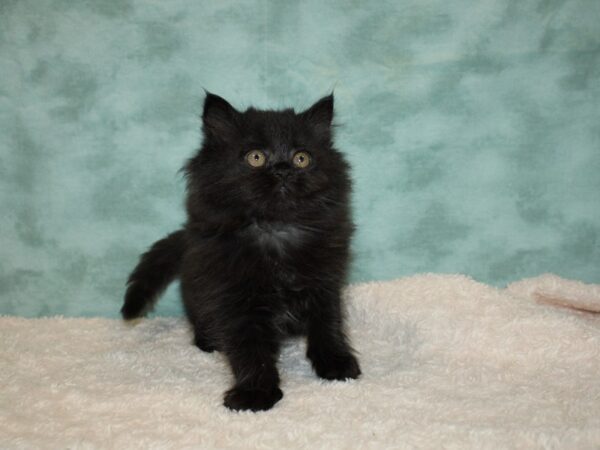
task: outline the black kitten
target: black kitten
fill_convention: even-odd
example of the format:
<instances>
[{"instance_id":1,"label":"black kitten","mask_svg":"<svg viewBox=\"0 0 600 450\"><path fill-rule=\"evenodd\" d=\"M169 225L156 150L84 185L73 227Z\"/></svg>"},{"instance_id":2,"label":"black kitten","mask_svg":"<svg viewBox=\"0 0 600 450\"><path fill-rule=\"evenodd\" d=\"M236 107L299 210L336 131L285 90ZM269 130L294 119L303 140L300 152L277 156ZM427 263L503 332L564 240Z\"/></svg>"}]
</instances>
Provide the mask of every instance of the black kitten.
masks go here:
<instances>
[{"instance_id":1,"label":"black kitten","mask_svg":"<svg viewBox=\"0 0 600 450\"><path fill-rule=\"evenodd\" d=\"M129 278L122 314L126 320L139 317L151 308L157 297L176 276L180 278L184 307L195 332L195 344L205 352L220 351L226 355L235 378L235 384L225 395L224 405L235 410L268 410L283 396L276 364L282 340L288 336L307 335L307 354L318 376L327 379L343 380L360 376L360 368L344 333L340 290L344 284L349 260L349 243L354 228L350 217L349 196L351 189L348 165L341 154L332 147L333 95L325 97L300 114L290 109L279 111L249 109L240 113L221 97L207 93L203 115L204 142L200 152L186 164L188 218L184 228L155 243L143 256Z\"/></svg>"}]
</instances>

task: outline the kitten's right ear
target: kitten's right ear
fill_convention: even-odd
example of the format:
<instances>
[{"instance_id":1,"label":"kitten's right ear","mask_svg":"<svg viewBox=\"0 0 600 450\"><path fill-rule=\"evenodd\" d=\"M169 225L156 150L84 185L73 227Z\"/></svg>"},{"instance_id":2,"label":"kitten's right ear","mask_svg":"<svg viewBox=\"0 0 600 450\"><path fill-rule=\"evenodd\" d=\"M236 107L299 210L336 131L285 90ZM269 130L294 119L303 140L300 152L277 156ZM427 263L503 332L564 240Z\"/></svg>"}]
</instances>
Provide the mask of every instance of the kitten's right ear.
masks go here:
<instances>
[{"instance_id":1,"label":"kitten's right ear","mask_svg":"<svg viewBox=\"0 0 600 450\"><path fill-rule=\"evenodd\" d=\"M228 103L224 98L206 91L206 96L204 101L204 105L202 117L204 133L208 136L226 140L229 135L236 130L239 112Z\"/></svg>"}]
</instances>

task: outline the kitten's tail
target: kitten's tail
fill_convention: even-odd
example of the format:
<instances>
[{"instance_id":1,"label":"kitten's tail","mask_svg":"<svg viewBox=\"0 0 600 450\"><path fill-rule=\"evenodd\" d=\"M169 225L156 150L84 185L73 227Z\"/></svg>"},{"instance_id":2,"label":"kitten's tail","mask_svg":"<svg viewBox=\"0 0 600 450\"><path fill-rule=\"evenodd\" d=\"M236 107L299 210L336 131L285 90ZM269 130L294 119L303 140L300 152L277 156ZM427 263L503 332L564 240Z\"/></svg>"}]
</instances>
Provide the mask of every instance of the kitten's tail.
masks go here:
<instances>
[{"instance_id":1,"label":"kitten's tail","mask_svg":"<svg viewBox=\"0 0 600 450\"><path fill-rule=\"evenodd\" d=\"M170 234L164 238L154 243L150 249L140 257L140 261L129 277L123 306L121 310L122 317L127 320L143 316L152 309L161 294L178 275L184 250L184 230L179 230Z\"/></svg>"}]
</instances>

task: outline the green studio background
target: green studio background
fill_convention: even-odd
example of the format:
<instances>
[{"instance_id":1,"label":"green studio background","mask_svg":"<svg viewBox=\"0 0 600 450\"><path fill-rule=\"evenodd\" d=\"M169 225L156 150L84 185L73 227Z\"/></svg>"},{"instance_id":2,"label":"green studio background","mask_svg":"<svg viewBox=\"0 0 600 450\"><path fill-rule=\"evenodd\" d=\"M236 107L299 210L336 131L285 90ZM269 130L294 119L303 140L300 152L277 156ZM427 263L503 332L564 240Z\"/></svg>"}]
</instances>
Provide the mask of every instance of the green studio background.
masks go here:
<instances>
[{"instance_id":1,"label":"green studio background","mask_svg":"<svg viewBox=\"0 0 600 450\"><path fill-rule=\"evenodd\" d=\"M351 282L386 279L422 272L458 272L495 285L548 271L588 282L600 282L600 4L599 0L451 1L396 0L392 1L131 1L1 0L0 5L0 249L0 314L25 315L117 316L127 276L143 250L183 222L184 181L178 170L199 145L203 87L223 96L239 107L306 107L335 88L339 147L347 153L354 168L356 234ZM158 314L181 314L175 285L159 305Z\"/></svg>"}]
</instances>

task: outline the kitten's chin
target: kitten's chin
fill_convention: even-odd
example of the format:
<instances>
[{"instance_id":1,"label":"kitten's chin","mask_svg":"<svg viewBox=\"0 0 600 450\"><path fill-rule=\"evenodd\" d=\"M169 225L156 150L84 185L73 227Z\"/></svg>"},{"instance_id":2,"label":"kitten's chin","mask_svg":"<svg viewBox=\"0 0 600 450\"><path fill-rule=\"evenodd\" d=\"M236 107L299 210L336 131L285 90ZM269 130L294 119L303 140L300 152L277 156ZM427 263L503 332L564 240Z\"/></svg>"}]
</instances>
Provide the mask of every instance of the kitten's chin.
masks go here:
<instances>
[{"instance_id":1,"label":"kitten's chin","mask_svg":"<svg viewBox=\"0 0 600 450\"><path fill-rule=\"evenodd\" d=\"M292 190L289 184L284 181L279 181L272 186L272 191L273 199L276 201L287 198L292 194Z\"/></svg>"},{"instance_id":2,"label":"kitten's chin","mask_svg":"<svg viewBox=\"0 0 600 450\"><path fill-rule=\"evenodd\" d=\"M289 186L281 185L273 189L270 196L268 210L275 215L275 220L280 220L290 215L297 207L296 194Z\"/></svg>"}]
</instances>

